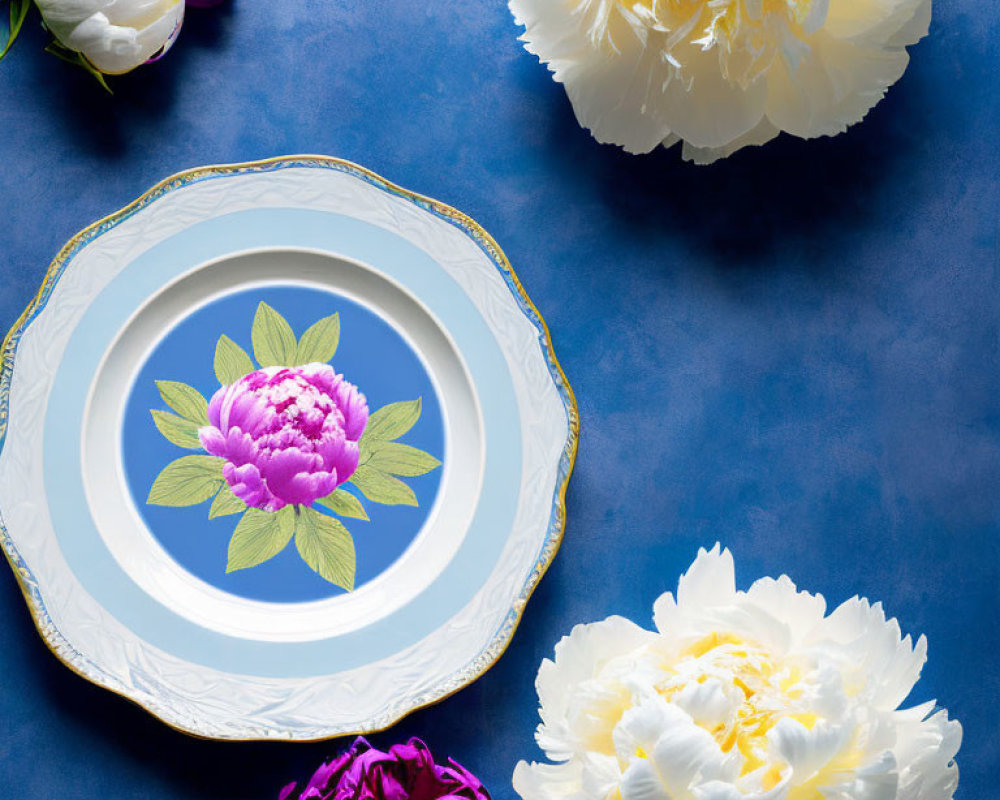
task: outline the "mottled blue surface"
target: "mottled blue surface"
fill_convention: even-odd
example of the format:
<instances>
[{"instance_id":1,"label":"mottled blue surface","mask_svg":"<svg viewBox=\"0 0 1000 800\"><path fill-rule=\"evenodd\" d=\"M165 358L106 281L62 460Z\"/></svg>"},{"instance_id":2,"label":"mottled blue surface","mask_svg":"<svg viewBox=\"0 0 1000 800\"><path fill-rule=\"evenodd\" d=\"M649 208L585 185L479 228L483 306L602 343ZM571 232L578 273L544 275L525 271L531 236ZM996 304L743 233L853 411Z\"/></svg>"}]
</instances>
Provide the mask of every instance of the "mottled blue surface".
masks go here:
<instances>
[{"instance_id":1,"label":"mottled blue surface","mask_svg":"<svg viewBox=\"0 0 1000 800\"><path fill-rule=\"evenodd\" d=\"M334 313L339 314L341 336L332 365L365 395L372 413L390 403L422 399L421 419L400 441L442 459L444 438L440 406L432 382L417 354L390 324L366 308L342 296L303 287L267 287L230 294L203 307L174 327L149 355L137 377L127 401L122 435L125 477L134 502L149 529L175 561L211 585L237 595L272 602L295 602L317 600L345 593L309 569L292 544L260 566L226 573L228 545L239 515L208 519L209 502L183 508L148 505L146 500L155 477L173 459L192 454L167 441L155 427L149 409L170 410L160 396L155 383L160 380L180 381L195 386L208 400L219 387L213 368L215 346L221 334L227 335L248 354L252 353L251 328L258 303L265 301L285 317L298 337L315 321ZM356 588L376 577L397 560L422 527L437 494L442 470L436 469L425 475L404 480L415 492L419 506L386 506L365 500L350 483L342 488L362 500L370 521L344 519L345 526L351 531L356 547Z\"/></svg>"},{"instance_id":2,"label":"mottled blue surface","mask_svg":"<svg viewBox=\"0 0 1000 800\"><path fill-rule=\"evenodd\" d=\"M836 603L856 593L882 600L907 632L928 634L930 659L912 699L938 698L965 725L960 799L995 797L1000 754L997 729L1000 488L1000 395L996 64L1000 14L995 4L966 0L938 2L931 37L913 49L911 69L863 124L836 138L808 143L784 139L706 169L680 163L674 151L635 159L598 145L576 126L563 92L516 42L517 30L501 4L370 0L238 0L217 12L192 13L175 51L154 67L115 82L114 99L40 51L45 41L34 22L0 71L1 324L8 327L33 295L51 257L79 228L128 202L157 180L184 167L298 152L322 152L356 160L404 186L453 204L480 221L501 243L551 327L557 350L580 401L583 430L564 547L531 602L510 650L481 681L438 706L415 714L375 742L419 735L480 773L498 798L513 798L508 779L518 757L536 757L533 679L538 662L573 624L617 613L648 621L653 598L673 584L699 545L721 540L736 552L739 583L782 571ZM343 742L302 745L211 743L170 731L138 709L72 675L49 654L33 630L12 576L0 577L5 624L0 627L0 784L10 796L91 800L270 800L287 777L302 776Z\"/></svg>"}]
</instances>

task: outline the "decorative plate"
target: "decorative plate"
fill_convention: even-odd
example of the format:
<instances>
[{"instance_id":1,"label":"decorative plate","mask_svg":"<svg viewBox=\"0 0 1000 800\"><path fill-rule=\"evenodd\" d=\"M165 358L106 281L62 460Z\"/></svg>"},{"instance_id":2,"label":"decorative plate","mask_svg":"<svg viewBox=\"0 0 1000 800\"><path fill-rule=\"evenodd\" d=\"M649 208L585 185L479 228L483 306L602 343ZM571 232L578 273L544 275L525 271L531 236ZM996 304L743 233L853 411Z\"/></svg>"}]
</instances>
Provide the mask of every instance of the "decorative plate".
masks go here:
<instances>
[{"instance_id":1,"label":"decorative plate","mask_svg":"<svg viewBox=\"0 0 1000 800\"><path fill-rule=\"evenodd\" d=\"M352 163L310 156L196 170L168 179L128 207L75 236L52 264L39 294L5 340L0 400L0 504L3 544L43 639L63 662L88 679L134 701L170 725L192 734L221 739L315 739L384 728L412 710L443 698L481 675L504 651L529 595L557 550L564 525L563 498L576 448L578 421L572 394L553 354L545 326L495 242L473 221L451 208L400 189Z\"/></svg>"}]
</instances>

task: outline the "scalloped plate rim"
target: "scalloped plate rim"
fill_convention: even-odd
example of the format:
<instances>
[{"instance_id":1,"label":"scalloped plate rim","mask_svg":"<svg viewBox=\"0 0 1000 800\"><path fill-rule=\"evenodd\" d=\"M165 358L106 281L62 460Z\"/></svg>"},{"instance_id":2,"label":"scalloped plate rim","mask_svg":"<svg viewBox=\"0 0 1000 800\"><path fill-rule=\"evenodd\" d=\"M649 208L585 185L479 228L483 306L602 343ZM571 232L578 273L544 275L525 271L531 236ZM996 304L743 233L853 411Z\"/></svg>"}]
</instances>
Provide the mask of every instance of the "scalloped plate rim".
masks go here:
<instances>
[{"instance_id":1,"label":"scalloped plate rim","mask_svg":"<svg viewBox=\"0 0 1000 800\"><path fill-rule=\"evenodd\" d=\"M277 740L316 741L344 735L373 733L391 727L408 714L444 700L487 672L505 651L522 616L525 605L556 554L565 530L565 497L577 452L579 436L579 413L574 394L555 355L547 324L525 291L507 258L491 236L470 217L439 201L405 190L355 163L322 155L297 155L247 162L206 166L180 172L161 181L130 204L87 227L71 238L49 265L38 292L3 339L3 364L0 373L0 454L7 440L11 384L20 338L47 303L58 282L77 254L88 244L169 193L206 180L295 168L329 169L352 175L383 191L410 202L455 227L475 242L497 269L521 312L537 330L539 346L567 416L567 437L561 453L545 540L532 570L527 575L515 602L483 651L451 676L450 685L417 699L377 725L359 727L355 730L330 730L314 736L297 736L291 731L269 731L263 736L217 736L200 732L195 724L183 724L166 716L164 711L138 698L97 663L77 652L50 620L35 577L21 555L8 530L0 506L0 543L24 596L35 625L44 643L62 663L81 677L131 701L172 728L198 738L223 738L242 741Z\"/></svg>"}]
</instances>

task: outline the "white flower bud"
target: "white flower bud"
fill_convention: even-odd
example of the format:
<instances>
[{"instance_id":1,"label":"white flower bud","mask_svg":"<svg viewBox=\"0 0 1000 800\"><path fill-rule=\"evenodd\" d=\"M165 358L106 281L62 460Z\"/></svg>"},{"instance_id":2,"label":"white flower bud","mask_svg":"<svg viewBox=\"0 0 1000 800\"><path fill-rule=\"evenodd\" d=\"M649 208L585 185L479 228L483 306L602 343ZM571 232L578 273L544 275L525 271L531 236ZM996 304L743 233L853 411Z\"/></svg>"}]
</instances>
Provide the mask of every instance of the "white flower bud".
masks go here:
<instances>
[{"instance_id":1,"label":"white flower bud","mask_svg":"<svg viewBox=\"0 0 1000 800\"><path fill-rule=\"evenodd\" d=\"M46 24L56 38L66 47L81 54L99 71L109 74L118 74L128 72L169 48L179 31L184 15L184 0L36 0Z\"/></svg>"}]
</instances>

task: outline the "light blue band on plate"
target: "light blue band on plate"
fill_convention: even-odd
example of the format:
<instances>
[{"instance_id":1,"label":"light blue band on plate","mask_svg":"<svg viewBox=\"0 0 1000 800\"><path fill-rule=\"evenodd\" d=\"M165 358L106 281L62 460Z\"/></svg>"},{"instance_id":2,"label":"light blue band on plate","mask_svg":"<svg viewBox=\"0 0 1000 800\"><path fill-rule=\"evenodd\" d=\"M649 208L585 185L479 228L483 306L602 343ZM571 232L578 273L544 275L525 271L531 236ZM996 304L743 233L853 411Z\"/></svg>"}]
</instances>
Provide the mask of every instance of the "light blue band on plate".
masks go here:
<instances>
[{"instance_id":1,"label":"light blue band on plate","mask_svg":"<svg viewBox=\"0 0 1000 800\"><path fill-rule=\"evenodd\" d=\"M343 215L302 209L277 208L237 212L201 222L154 246L125 267L90 305L70 339L57 372L46 413L44 443L44 472L50 515L63 554L80 583L105 609L142 639L180 658L228 672L271 677L307 677L352 669L393 654L429 635L468 603L496 565L513 524L521 478L521 430L511 378L500 347L478 311L457 282L423 251L394 233ZM270 247L310 248L338 254L376 267L419 298L450 333L470 373L482 409L485 438L484 485L470 528L456 555L433 583L409 604L365 628L326 640L294 643L257 642L223 635L192 623L150 597L119 566L105 546L90 516L81 475L81 439L87 390L106 351L135 309L169 282L202 263L239 251Z\"/></svg>"}]
</instances>

